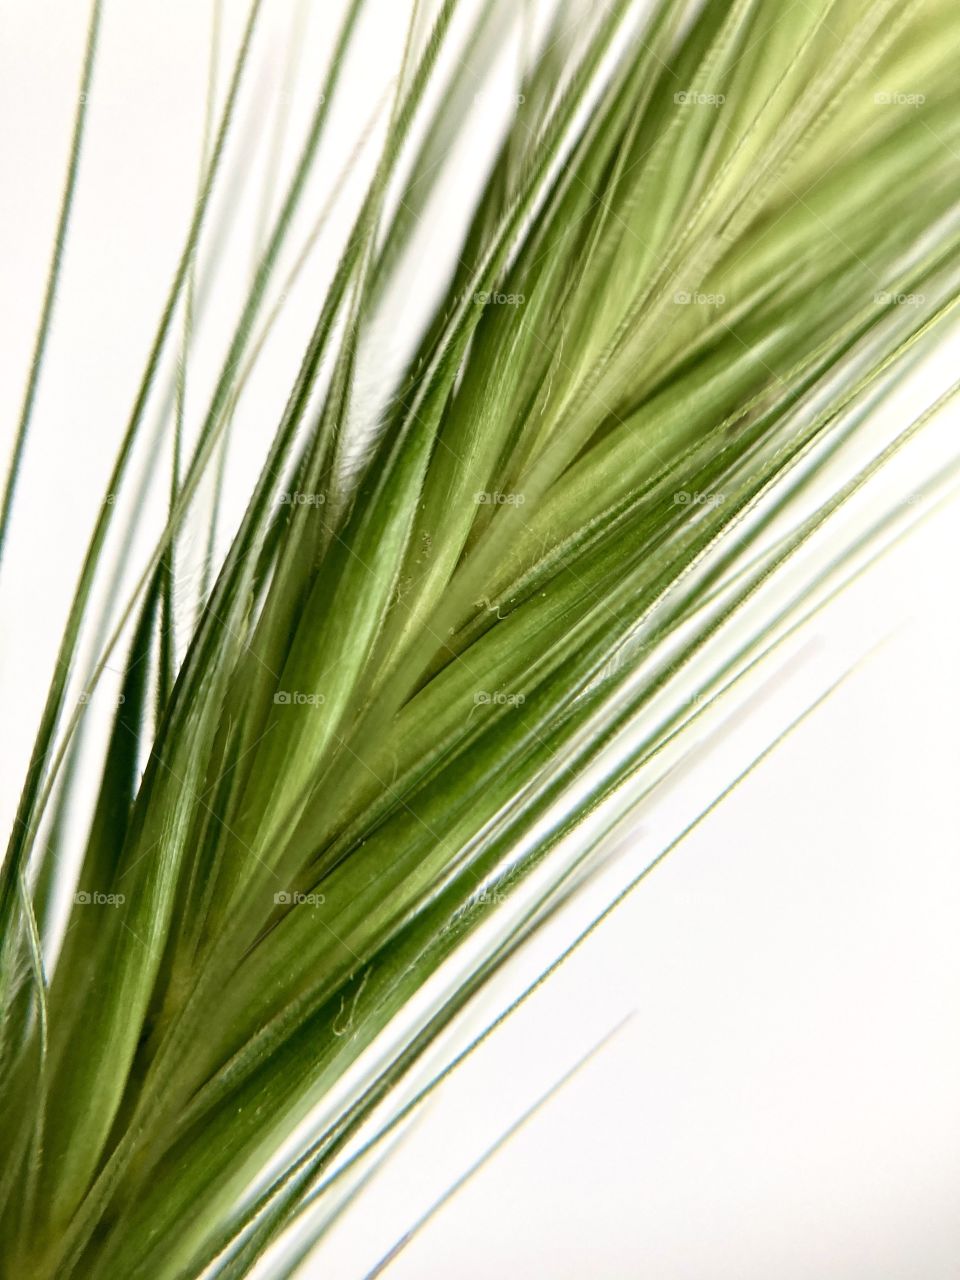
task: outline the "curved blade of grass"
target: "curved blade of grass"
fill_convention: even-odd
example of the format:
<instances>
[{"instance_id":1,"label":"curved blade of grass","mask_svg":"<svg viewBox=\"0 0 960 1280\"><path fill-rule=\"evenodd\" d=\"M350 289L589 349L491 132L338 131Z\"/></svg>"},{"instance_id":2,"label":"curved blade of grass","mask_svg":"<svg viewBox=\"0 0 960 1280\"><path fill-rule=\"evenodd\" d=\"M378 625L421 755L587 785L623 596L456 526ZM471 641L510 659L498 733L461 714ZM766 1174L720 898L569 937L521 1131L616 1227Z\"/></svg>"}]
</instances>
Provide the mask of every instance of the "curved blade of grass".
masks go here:
<instances>
[{"instance_id":1,"label":"curved blade of grass","mask_svg":"<svg viewBox=\"0 0 960 1280\"><path fill-rule=\"evenodd\" d=\"M20 465L30 425L55 303L79 169L81 150L92 81L103 0L92 0L88 24L86 45L66 176L38 328L2 499L0 506L0 562L16 489Z\"/></svg>"}]
</instances>

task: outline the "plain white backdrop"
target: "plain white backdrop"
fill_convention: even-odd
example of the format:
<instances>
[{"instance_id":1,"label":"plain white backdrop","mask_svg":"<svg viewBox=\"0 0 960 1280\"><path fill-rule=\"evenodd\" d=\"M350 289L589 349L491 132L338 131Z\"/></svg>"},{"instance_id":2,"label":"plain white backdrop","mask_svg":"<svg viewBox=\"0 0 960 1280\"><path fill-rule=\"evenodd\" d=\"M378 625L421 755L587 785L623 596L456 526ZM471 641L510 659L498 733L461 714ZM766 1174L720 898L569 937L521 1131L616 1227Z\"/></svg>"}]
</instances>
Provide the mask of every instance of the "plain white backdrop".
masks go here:
<instances>
[{"instance_id":1,"label":"plain white backdrop","mask_svg":"<svg viewBox=\"0 0 960 1280\"><path fill-rule=\"evenodd\" d=\"M304 1275L358 1278L489 1144L609 1030L626 1020L614 1037L412 1240L387 1272L398 1280L500 1275L603 1280L951 1280L960 1274L960 931L960 693L956 575L960 506L930 504L929 519L816 623L790 680L798 707L869 650L843 685L701 825L440 1093ZM0 594L3 731L2 816L10 820L72 583L187 222L196 180L208 48L209 6L195 0L107 3L73 228ZM4 446L13 437L51 243L82 56L86 5L55 0L0 0L0 280L0 419ZM269 121L287 107L292 138L306 118L331 21L326 3L311 4L294 82L285 43L295 4L271 2L238 134L258 147L252 176L241 167L229 200L249 199L254 227L269 151ZM254 466L303 347L298 322L309 316L326 268L318 264L294 296L236 425L238 456ZM333 124L361 126L387 85L403 34L404 4L378 0L365 37L356 98ZM208 304L211 320L235 313L253 256L249 233L230 242ZM193 417L223 352L200 338ZM302 239L340 162L331 155L306 206ZM428 226L410 288L428 292L433 246ZM224 39L229 60L244 6L227 0Z\"/></svg>"}]
</instances>

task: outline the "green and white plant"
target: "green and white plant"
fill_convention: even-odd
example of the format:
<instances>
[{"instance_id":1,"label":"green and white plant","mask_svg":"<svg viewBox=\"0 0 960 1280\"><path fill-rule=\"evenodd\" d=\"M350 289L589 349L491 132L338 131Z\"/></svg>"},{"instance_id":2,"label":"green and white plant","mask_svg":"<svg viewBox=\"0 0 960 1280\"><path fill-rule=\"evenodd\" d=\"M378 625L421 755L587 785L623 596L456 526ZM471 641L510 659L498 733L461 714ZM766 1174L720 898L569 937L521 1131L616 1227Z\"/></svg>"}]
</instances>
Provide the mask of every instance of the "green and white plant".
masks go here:
<instances>
[{"instance_id":1,"label":"green and white plant","mask_svg":"<svg viewBox=\"0 0 960 1280\"><path fill-rule=\"evenodd\" d=\"M231 212L213 214L269 0L252 0L233 60L213 57L198 196L68 614L1 875L0 1248L11 1276L173 1279L289 1273L322 1237L433 1081L409 1088L427 1049L570 896L669 771L680 765L711 710L859 569L876 536L905 517L901 506L830 542L833 517L927 426L952 411L953 387L904 413L892 393L951 332L960 281L960 91L953 65L960 15L947 0L613 0L601 5L559 0L535 21L524 5L415 0L394 84L373 86L372 117L354 140L363 159L322 183L334 203L358 170L364 185L303 339L298 372L263 433L259 471L222 553L217 495L230 483L231 423L302 265L325 245L326 202L307 209L338 95L363 66L357 46L376 0L343 5L294 172L268 213L254 271L207 402L192 416L187 389L206 273ZM484 114L491 155L462 233L426 264L418 233L432 222L457 142L476 122L479 85L519 28L524 59L503 111ZM58 376L44 360L81 164L104 0L94 0L56 242L3 505L5 533L42 378ZM124 668L113 722L103 740L84 726L108 661ZM412 270L429 277L428 300L392 344L384 335ZM142 457L170 504L155 528L133 494ZM147 539L131 590L102 593L111 562ZM212 551L198 583L181 581L182 558L196 538ZM68 857L90 771L96 776L79 858ZM159 407L163 466L151 455L150 420ZM302 245L292 235L300 214L317 223ZM930 481L949 489L955 459Z\"/></svg>"}]
</instances>

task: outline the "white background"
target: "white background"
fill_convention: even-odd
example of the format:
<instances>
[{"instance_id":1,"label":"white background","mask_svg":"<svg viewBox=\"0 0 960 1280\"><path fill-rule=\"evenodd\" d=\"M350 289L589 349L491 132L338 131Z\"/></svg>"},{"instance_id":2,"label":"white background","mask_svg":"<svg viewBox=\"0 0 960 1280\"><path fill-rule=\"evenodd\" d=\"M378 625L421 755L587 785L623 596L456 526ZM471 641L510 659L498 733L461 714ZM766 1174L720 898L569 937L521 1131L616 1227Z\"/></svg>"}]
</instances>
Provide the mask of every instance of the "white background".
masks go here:
<instances>
[{"instance_id":1,"label":"white background","mask_svg":"<svg viewBox=\"0 0 960 1280\"><path fill-rule=\"evenodd\" d=\"M360 1276L441 1190L611 1027L630 1014L619 1034L428 1225L390 1267L397 1280L454 1276L649 1277L653 1280L908 1280L948 1280L960 1274L960 1036L958 1025L960 883L956 553L960 511L955 503L929 521L816 627L816 672L841 668L876 639L887 641L616 912L518 1016L465 1066L432 1106L308 1275ZM133 5L108 1L70 248L0 596L4 770L1 813L9 819L70 588L176 256L194 190L207 54L207 7L193 0ZM16 419L52 236L82 52L86 5L43 0L0 0L0 279L0 419L6 441ZM255 458L299 351L290 341L273 349L237 427L239 451ZM249 118L274 111L291 4L278 0L264 29ZM381 2L362 46L365 101L385 80L402 38L401 6ZM250 246L237 245L211 303L212 321L235 310ZM309 99L315 46L306 41L300 83ZM227 39L232 50L241 7L227 0ZM326 5L311 6L311 30L324 28ZM311 311L311 296L290 301L295 318ZM304 117L297 94L291 127Z\"/></svg>"}]
</instances>

